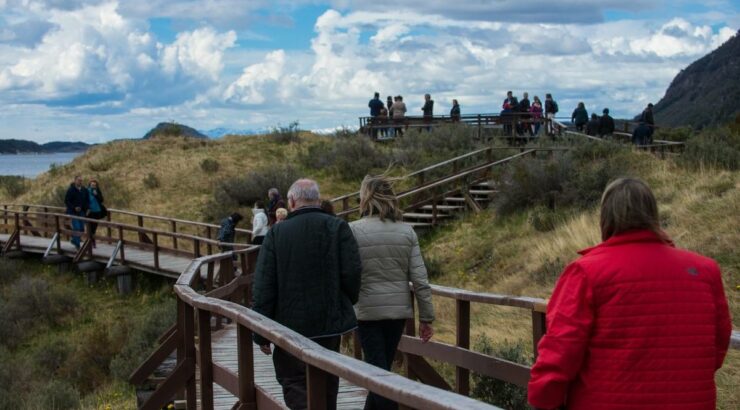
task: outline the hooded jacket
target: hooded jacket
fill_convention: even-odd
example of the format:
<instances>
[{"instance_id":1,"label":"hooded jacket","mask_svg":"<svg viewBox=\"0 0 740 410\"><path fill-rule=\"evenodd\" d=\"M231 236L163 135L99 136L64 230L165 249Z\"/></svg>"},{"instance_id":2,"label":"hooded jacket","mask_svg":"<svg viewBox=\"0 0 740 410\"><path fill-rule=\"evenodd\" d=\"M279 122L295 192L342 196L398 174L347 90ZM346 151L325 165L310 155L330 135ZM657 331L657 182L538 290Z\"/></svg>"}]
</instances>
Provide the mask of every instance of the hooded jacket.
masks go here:
<instances>
[{"instance_id":1,"label":"hooded jacket","mask_svg":"<svg viewBox=\"0 0 740 410\"><path fill-rule=\"evenodd\" d=\"M565 405L570 410L631 410L666 409L679 410L716 409L715 371L720 368L727 352L731 331L731 323L719 267L714 260L688 251L677 249L650 231L637 230L614 236L597 246L580 252L583 256L568 266L559 280L547 308L547 332L538 345L539 356L532 369L528 389L528 400L535 408L552 409Z\"/></svg>"},{"instance_id":2,"label":"hooded jacket","mask_svg":"<svg viewBox=\"0 0 740 410\"><path fill-rule=\"evenodd\" d=\"M79 214L83 215L86 213L89 207L89 194L87 188L83 186L79 189L78 189L73 182L69 187L65 195L66 212L69 214L78 214L78 212L74 208L80 208L81 210Z\"/></svg>"},{"instance_id":3,"label":"hooded jacket","mask_svg":"<svg viewBox=\"0 0 740 410\"><path fill-rule=\"evenodd\" d=\"M265 213L264 209L256 208L252 210L254 215L252 222L252 239L261 236L266 236L268 229L268 219Z\"/></svg>"}]
</instances>

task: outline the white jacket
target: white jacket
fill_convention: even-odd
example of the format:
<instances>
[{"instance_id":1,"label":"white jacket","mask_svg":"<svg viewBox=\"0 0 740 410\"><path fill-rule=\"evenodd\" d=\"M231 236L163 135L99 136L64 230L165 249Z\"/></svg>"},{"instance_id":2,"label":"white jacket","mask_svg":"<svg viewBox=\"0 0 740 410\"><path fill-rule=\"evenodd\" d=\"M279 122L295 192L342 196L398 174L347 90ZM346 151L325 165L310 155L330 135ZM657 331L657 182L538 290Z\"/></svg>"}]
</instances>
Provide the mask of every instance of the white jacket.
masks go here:
<instances>
[{"instance_id":1,"label":"white jacket","mask_svg":"<svg viewBox=\"0 0 740 410\"><path fill-rule=\"evenodd\" d=\"M252 209L254 216L252 222L252 239L259 236L265 236L268 231L268 219L265 213L264 209Z\"/></svg>"},{"instance_id":2,"label":"white jacket","mask_svg":"<svg viewBox=\"0 0 740 410\"><path fill-rule=\"evenodd\" d=\"M350 226L357 241L362 262L361 287L358 301L355 305L355 312L358 320L404 319L413 317L412 300L408 282L412 283L419 308L419 317L421 321L432 322L434 318L431 290L416 234L411 226L402 222L381 221L376 217L365 217L351 223Z\"/></svg>"}]
</instances>

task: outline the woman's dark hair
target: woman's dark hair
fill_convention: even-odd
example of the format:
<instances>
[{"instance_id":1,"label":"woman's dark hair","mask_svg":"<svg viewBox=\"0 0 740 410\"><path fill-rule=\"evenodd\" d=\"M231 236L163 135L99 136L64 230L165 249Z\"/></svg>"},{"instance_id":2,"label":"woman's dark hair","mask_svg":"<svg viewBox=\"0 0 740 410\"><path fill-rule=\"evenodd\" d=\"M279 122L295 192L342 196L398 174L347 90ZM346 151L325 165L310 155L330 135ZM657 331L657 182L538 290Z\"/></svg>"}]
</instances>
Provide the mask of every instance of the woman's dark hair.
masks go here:
<instances>
[{"instance_id":1,"label":"woman's dark hair","mask_svg":"<svg viewBox=\"0 0 740 410\"><path fill-rule=\"evenodd\" d=\"M230 217L236 223L241 222L239 221L243 220L243 216L239 213L235 213L232 213Z\"/></svg>"},{"instance_id":2,"label":"woman's dark hair","mask_svg":"<svg viewBox=\"0 0 740 410\"><path fill-rule=\"evenodd\" d=\"M619 178L608 185L605 190L601 201L600 220L601 236L604 241L616 235L632 230L644 229L652 231L665 242L670 242L668 235L661 229L657 202L650 188L644 181L634 178Z\"/></svg>"}]
</instances>

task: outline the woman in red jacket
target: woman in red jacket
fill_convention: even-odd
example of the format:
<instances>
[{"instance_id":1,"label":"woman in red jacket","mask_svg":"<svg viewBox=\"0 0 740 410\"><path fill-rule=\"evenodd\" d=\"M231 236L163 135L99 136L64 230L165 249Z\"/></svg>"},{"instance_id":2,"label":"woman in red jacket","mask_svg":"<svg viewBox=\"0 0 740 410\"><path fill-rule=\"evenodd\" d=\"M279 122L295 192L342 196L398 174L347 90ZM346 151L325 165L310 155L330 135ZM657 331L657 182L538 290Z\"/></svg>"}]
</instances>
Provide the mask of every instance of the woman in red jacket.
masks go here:
<instances>
[{"instance_id":1,"label":"woman in red jacket","mask_svg":"<svg viewBox=\"0 0 740 410\"><path fill-rule=\"evenodd\" d=\"M532 370L528 390L529 403L537 409L554 409L565 405L569 410L716 409L715 371L721 367L729 344L731 324L719 267L714 260L675 247L660 227L656 201L648 186L637 179L618 179L607 187L602 198L600 223L603 242L598 246L579 252L583 256L568 266L558 281L547 310L547 332L538 345L539 356Z\"/></svg>"}]
</instances>

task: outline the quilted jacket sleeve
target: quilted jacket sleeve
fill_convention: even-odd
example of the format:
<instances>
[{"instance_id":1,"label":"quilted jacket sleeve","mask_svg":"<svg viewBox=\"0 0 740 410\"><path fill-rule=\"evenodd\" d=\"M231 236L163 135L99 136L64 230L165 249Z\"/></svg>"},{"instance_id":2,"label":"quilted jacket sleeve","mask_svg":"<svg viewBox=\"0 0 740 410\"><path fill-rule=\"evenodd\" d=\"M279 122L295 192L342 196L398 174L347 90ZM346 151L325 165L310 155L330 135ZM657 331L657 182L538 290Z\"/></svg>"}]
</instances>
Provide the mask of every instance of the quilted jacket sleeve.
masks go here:
<instances>
[{"instance_id":1,"label":"quilted jacket sleeve","mask_svg":"<svg viewBox=\"0 0 740 410\"><path fill-rule=\"evenodd\" d=\"M271 319L274 319L278 297L277 272L274 241L272 231L268 231L260 250L254 276L254 301L253 310ZM254 342L259 345L264 345L269 344L269 341L255 333L254 336Z\"/></svg>"},{"instance_id":2,"label":"quilted jacket sleeve","mask_svg":"<svg viewBox=\"0 0 740 410\"><path fill-rule=\"evenodd\" d=\"M341 221L339 229L340 275L340 283L341 289L348 297L353 305L358 301L361 282L362 265L357 242L347 222Z\"/></svg>"},{"instance_id":3,"label":"quilted jacket sleeve","mask_svg":"<svg viewBox=\"0 0 740 410\"><path fill-rule=\"evenodd\" d=\"M539 356L531 371L531 377L528 387L528 401L534 407L544 409L553 409L565 404L569 384L574 380L582 365L594 318L592 302L592 293L585 273L576 262L567 267L557 284L547 309L547 332L538 345Z\"/></svg>"},{"instance_id":4,"label":"quilted jacket sleeve","mask_svg":"<svg viewBox=\"0 0 740 410\"><path fill-rule=\"evenodd\" d=\"M427 272L421 253L418 238L412 229L412 247L409 262L409 276L413 286L419 309L419 320L423 322L432 322L435 318L431 290L429 284Z\"/></svg>"},{"instance_id":5,"label":"quilted jacket sleeve","mask_svg":"<svg viewBox=\"0 0 740 410\"><path fill-rule=\"evenodd\" d=\"M732 327L727 299L724 291L719 267L715 265L716 279L714 288L717 320L716 327L717 334L715 339L716 347L716 369L719 369L722 365L725 357L727 353L731 336Z\"/></svg>"}]
</instances>

